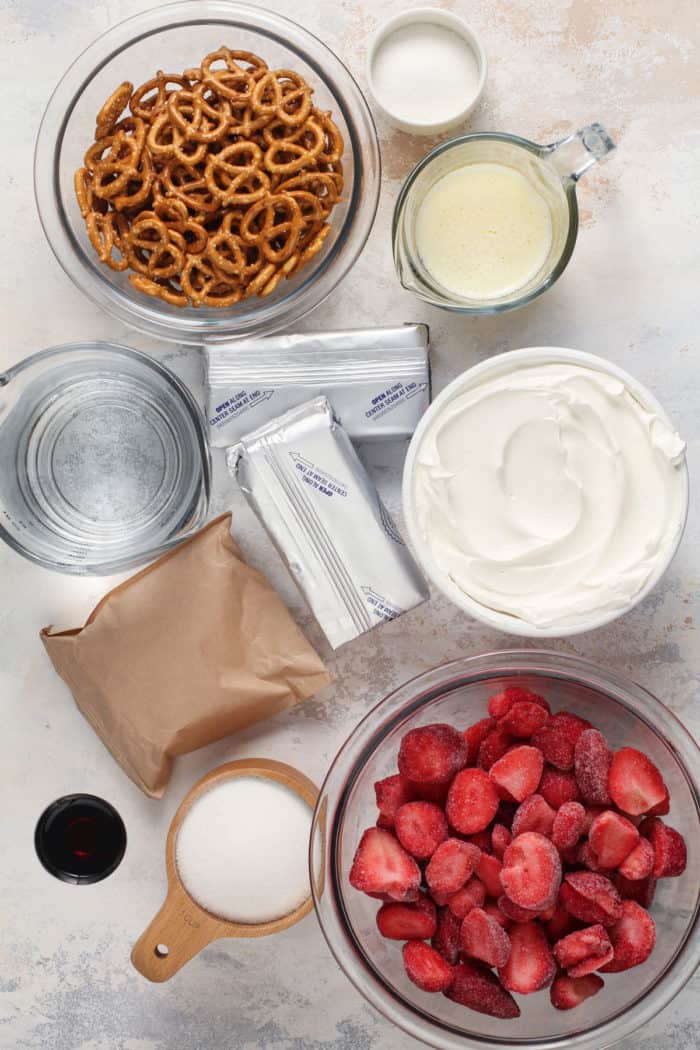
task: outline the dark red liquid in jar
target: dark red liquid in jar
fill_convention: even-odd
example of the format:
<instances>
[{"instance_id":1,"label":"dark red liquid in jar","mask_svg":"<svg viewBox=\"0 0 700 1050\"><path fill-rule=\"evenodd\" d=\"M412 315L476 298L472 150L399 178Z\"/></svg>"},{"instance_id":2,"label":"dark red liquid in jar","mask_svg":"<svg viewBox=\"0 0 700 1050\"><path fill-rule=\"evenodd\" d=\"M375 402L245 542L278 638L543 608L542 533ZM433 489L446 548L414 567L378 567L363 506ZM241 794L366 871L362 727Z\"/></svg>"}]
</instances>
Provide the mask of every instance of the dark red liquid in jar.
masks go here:
<instances>
[{"instance_id":1,"label":"dark red liquid in jar","mask_svg":"<svg viewBox=\"0 0 700 1050\"><path fill-rule=\"evenodd\" d=\"M36 851L43 866L58 879L76 884L94 883L107 877L118 867L126 849L126 832L120 816L110 804L95 796L82 794L66 796L51 804L42 815L36 827L35 838Z\"/></svg>"}]
</instances>

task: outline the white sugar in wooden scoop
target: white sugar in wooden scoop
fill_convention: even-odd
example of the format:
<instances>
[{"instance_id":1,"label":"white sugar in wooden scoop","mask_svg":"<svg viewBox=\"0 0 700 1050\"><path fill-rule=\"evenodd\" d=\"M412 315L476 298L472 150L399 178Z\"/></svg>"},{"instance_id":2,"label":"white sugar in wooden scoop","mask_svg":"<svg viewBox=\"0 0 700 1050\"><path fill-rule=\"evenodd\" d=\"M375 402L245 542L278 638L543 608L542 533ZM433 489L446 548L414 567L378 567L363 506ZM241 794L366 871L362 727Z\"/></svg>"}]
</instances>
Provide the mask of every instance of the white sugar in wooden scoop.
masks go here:
<instances>
[{"instance_id":1,"label":"white sugar in wooden scoop","mask_svg":"<svg viewBox=\"0 0 700 1050\"><path fill-rule=\"evenodd\" d=\"M309 896L308 852L312 812L306 802L292 790L270 779L256 776L236 776L216 785L196 799L182 821L176 839L176 864L183 885L192 898L208 912L229 921L253 924L279 919L299 907Z\"/></svg>"}]
</instances>

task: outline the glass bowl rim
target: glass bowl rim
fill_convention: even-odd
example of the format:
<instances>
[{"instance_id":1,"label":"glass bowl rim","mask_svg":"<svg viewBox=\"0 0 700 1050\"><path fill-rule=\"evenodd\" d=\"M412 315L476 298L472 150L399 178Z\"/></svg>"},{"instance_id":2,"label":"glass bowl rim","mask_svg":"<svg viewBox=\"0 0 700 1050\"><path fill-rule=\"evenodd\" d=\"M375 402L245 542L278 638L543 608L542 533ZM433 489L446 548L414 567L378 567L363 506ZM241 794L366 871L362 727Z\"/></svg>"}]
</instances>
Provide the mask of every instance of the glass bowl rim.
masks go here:
<instances>
[{"instance_id":1,"label":"glass bowl rim","mask_svg":"<svg viewBox=\"0 0 700 1050\"><path fill-rule=\"evenodd\" d=\"M417 674L390 692L367 712L338 750L321 785L311 831L311 842L320 830L324 844L321 873L315 871L313 854L309 852L310 878L316 915L327 945L341 970L365 999L385 1017L414 1038L440 1050L515 1050L516 1046L534 1050L605 1050L646 1024L680 992L700 964L700 890L697 895L694 913L670 963L646 994L607 1021L586 1031L543 1039L526 1037L520 1038L471 1037L421 1016L402 996L379 981L347 926L336 864L337 844L348 795L370 756L390 732L405 717L463 684L537 673L584 686L618 702L666 741L695 801L696 821L700 822L700 783L691 770L700 770L700 747L675 713L645 687L624 676L578 656L545 649L508 649L461 657Z\"/></svg>"},{"instance_id":2,"label":"glass bowl rim","mask_svg":"<svg viewBox=\"0 0 700 1050\"><path fill-rule=\"evenodd\" d=\"M40 223L54 257L78 290L107 313L140 332L182 345L201 346L205 340L228 341L265 335L296 323L326 300L355 264L371 233L378 208L381 185L381 158L376 127L368 102L354 76L337 54L323 41L304 26L276 12L241 0L178 0L128 16L97 37L71 62L52 92L41 119L34 150L34 195ZM196 311L168 314L160 310L144 295L139 297L117 287L96 266L90 267L78 248L74 234L65 214L59 182L58 165L68 120L82 92L95 74L134 43L162 32L194 25L225 24L246 21L248 30L272 36L287 49L297 53L332 92L345 121L355 167L347 213L329 252L301 285L284 298L269 304L263 299L242 324L225 309L202 320ZM324 58L332 72L325 72Z\"/></svg>"}]
</instances>

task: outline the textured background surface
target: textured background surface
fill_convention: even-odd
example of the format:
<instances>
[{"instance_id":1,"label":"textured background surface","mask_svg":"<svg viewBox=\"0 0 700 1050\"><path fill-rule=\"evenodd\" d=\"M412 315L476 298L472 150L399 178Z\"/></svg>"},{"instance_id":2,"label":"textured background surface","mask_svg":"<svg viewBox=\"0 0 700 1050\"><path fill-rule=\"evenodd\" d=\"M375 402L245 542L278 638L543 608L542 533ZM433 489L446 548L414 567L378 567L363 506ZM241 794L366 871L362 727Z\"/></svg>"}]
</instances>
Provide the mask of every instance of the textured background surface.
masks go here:
<instances>
[{"instance_id":1,"label":"textured background surface","mask_svg":"<svg viewBox=\"0 0 700 1050\"><path fill-rule=\"evenodd\" d=\"M108 585L106 580L75 581L39 570L3 548L0 552L0 762L4 814L0 826L0 1047L4 1050L391 1050L418 1045L391 1028L361 1000L333 963L313 916L273 942L219 942L165 987L150 986L129 967L129 948L161 902L164 886L162 851L166 829L177 802L197 776L222 761L255 753L293 762L319 781L335 752L361 715L392 687L419 671L462 654L509 646L514 640L468 622L440 598L328 657L337 684L294 713L180 761L165 800L147 801L109 758L51 669L37 637L41 625L81 623ZM589 174L580 189L583 227L573 262L557 286L529 309L498 319L464 321L426 308L398 287L390 258L390 214L402 180L431 143L409 138L380 123L384 172L380 211L370 242L350 277L307 324L312 327L425 319L431 323L437 389L468 365L498 351L529 345L569 345L606 355L652 387L689 444L690 474L698 477L700 364L697 331L697 268L700 132L696 4L682 0L492 0L486 3L450 3L482 32L491 65L487 94L470 127L513 131L544 142L592 119L603 120L621 147L608 163ZM143 6L143 0L0 0L0 67L3 71L2 151L3 219L0 228L3 333L0 368L44 347L72 339L110 338L154 352L195 385L200 375L197 359L121 328L87 302L62 273L44 241L32 200L31 171L33 141L47 96L71 59L99 33ZM698 735L698 496L695 495L685 541L662 586L636 611L608 629L555 645L631 674L672 706ZM65 792L93 791L115 801L129 829L130 847L118 874L100 885L78 889L59 884L42 871L32 851L33 824L46 803ZM334 48L363 82L364 42L380 17L403 8L397 0L272 0L270 5L308 25ZM323 649L319 632L226 476L222 458L217 458L215 511L234 507L236 535L252 559L265 566L314 642ZM636 1050L692 1050L700 1044L699 977L655 1022L625 1045ZM399 509L397 462L371 454L372 471L392 512Z\"/></svg>"}]
</instances>

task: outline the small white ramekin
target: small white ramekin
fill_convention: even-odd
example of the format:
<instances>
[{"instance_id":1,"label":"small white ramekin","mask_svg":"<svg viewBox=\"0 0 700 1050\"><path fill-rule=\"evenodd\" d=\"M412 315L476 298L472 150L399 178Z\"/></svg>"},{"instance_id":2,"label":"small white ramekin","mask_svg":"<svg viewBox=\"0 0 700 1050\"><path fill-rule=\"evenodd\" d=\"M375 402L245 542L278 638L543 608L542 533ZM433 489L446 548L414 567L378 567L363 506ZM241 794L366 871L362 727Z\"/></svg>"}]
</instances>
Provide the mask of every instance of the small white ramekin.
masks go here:
<instances>
[{"instance_id":1,"label":"small white ramekin","mask_svg":"<svg viewBox=\"0 0 700 1050\"><path fill-rule=\"evenodd\" d=\"M366 76L371 96L377 108L392 125L403 131L418 135L433 135L445 132L464 122L482 97L487 75L487 58L479 37L464 19L449 11L432 7L420 7L401 12L381 24L369 40L366 61ZM374 60L380 46L388 36L400 28L417 23L430 23L441 26L454 32L468 43L476 58L479 74L476 91L464 101L464 105L449 118L439 123L407 122L385 107L375 89L373 70Z\"/></svg>"},{"instance_id":2,"label":"small white ramekin","mask_svg":"<svg viewBox=\"0 0 700 1050\"><path fill-rule=\"evenodd\" d=\"M668 415L650 391L631 375L605 359L582 351L553 347L532 347L502 353L468 369L450 383L434 400L420 421L409 446L403 472L402 493L403 512L410 545L423 571L433 585L459 608L487 626L515 635L536 638L550 638L571 636L602 627L624 615L642 601L655 587L668 568L676 553L684 532L688 512L689 486L687 464L684 457L682 472L683 500L680 525L676 539L645 585L624 608L590 616L578 623L564 626L538 627L513 616L490 609L466 595L436 563L419 530L413 496L413 482L415 463L424 435L446 404L476 382L529 365L557 362L577 364L606 373L625 383L640 403L671 425Z\"/></svg>"}]
</instances>

